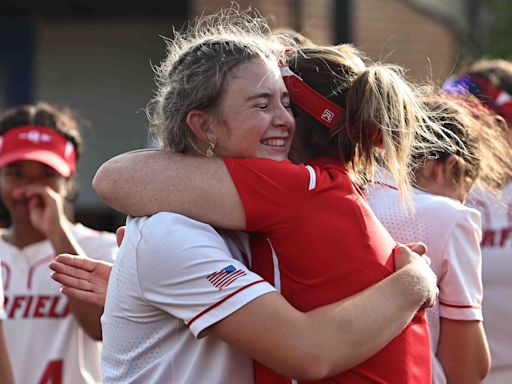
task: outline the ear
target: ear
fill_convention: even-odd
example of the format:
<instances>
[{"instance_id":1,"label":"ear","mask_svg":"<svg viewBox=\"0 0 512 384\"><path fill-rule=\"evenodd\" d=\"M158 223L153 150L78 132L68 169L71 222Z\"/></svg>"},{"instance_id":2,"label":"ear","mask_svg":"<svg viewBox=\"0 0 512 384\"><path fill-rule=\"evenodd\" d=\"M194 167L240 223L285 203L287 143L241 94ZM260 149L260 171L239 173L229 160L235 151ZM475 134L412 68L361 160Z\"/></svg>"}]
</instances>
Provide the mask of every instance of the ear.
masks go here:
<instances>
[{"instance_id":1,"label":"ear","mask_svg":"<svg viewBox=\"0 0 512 384\"><path fill-rule=\"evenodd\" d=\"M213 117L210 112L199 110L193 110L188 113L186 118L186 122L188 126L194 133L199 140L206 143L215 142L216 136L214 128Z\"/></svg>"},{"instance_id":2,"label":"ear","mask_svg":"<svg viewBox=\"0 0 512 384\"><path fill-rule=\"evenodd\" d=\"M384 147L383 138L383 132L380 130L378 130L374 132L372 140L374 142L372 143L374 147L382 149Z\"/></svg>"},{"instance_id":3,"label":"ear","mask_svg":"<svg viewBox=\"0 0 512 384\"><path fill-rule=\"evenodd\" d=\"M444 163L444 176L445 182L450 183L454 182L453 181L454 169L458 163L458 159L455 155L450 155L446 160Z\"/></svg>"}]
</instances>

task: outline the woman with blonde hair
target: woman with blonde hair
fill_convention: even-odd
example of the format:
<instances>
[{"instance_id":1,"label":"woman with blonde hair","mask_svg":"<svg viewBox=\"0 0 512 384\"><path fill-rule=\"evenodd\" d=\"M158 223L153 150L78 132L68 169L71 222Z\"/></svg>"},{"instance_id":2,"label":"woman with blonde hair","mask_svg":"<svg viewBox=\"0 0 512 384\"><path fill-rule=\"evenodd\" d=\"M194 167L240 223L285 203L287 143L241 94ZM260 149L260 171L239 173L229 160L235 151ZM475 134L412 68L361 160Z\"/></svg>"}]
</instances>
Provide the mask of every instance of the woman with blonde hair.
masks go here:
<instances>
[{"instance_id":1,"label":"woman with blonde hair","mask_svg":"<svg viewBox=\"0 0 512 384\"><path fill-rule=\"evenodd\" d=\"M193 65L165 67L160 77L163 81L156 99L152 125L166 152L140 152L119 156L102 166L95 178L94 188L112 207L133 215L154 214L163 210L177 212L222 228L252 231L252 269L272 283L298 310L307 311L357 293L393 273L393 254L396 244L374 216L351 176L363 169L370 176L378 151L398 179L403 192L408 188L408 162L416 134L432 136L427 114L414 93L396 68L367 62L355 48L345 45L337 47L310 46L289 53L283 75L297 120L297 138L293 145L292 159L307 165L282 161L292 138L293 127L273 117L279 92L252 87L261 83L261 73L251 87L240 80L253 75L251 62L233 72L239 81L231 80L233 87L214 104L207 102L199 103L185 113L177 113L174 95L185 91L168 79L179 72L197 81L202 88L189 88L187 92L195 93L207 90ZM401 334L369 360L333 378L331 382L380 380L390 382L430 382L430 349L426 319L420 311ZM199 151L212 158L180 155L176 139L184 133L192 137ZM256 379L266 383L290 381L259 364L256 369ZM253 158L242 159L241 148L256 148ZM204 62L210 60L211 47L205 51Z\"/></svg>"}]
</instances>

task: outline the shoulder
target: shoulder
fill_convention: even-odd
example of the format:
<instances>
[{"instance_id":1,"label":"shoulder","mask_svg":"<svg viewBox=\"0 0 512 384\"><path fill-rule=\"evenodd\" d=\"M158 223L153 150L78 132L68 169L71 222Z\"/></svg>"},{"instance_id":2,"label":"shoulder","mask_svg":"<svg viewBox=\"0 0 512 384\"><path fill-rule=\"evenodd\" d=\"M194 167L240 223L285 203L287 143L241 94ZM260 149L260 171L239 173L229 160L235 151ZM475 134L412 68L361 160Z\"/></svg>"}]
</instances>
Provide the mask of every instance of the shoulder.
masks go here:
<instances>
[{"instance_id":1,"label":"shoulder","mask_svg":"<svg viewBox=\"0 0 512 384\"><path fill-rule=\"evenodd\" d=\"M271 177L284 177L286 180L296 178L298 177L302 179L309 177L310 173L304 164L295 164L288 160L279 161L275 160L258 158L227 158L223 159L228 170L232 177L238 178L244 175L250 175L250 177L257 177L260 175L266 178Z\"/></svg>"},{"instance_id":2,"label":"shoulder","mask_svg":"<svg viewBox=\"0 0 512 384\"><path fill-rule=\"evenodd\" d=\"M130 218L129 225L134 225L138 228L139 232L145 235L151 234L155 236L160 236L164 235L174 237L180 236L183 232L192 233L209 234L207 233L218 235L215 229L210 225L176 213L168 212L160 212L154 215L142 218Z\"/></svg>"},{"instance_id":3,"label":"shoulder","mask_svg":"<svg viewBox=\"0 0 512 384\"><path fill-rule=\"evenodd\" d=\"M481 214L475 209L467 206L454 199L443 196L431 194L420 191L414 191L414 204L418 211L427 213L439 219L449 219L449 221L455 221L463 219L467 217L472 220L477 220Z\"/></svg>"},{"instance_id":4,"label":"shoulder","mask_svg":"<svg viewBox=\"0 0 512 384\"><path fill-rule=\"evenodd\" d=\"M161 212L151 216L135 218L129 218L127 228L127 234L130 239L146 247L157 248L161 249L163 247L176 249L191 248L199 244L204 245L208 244L215 245L225 245L224 241L217 231L211 225L200 222L179 214L168 212Z\"/></svg>"}]
</instances>

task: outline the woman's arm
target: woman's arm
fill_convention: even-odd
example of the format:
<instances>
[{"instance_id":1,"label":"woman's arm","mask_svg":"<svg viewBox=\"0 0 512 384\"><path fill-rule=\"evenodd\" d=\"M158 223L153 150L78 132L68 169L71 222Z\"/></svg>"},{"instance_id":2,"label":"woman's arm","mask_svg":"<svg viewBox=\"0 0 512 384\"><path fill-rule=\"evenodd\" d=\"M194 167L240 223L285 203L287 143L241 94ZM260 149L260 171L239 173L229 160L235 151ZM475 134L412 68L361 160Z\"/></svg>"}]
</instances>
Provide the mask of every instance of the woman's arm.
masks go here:
<instances>
[{"instance_id":1,"label":"woman's arm","mask_svg":"<svg viewBox=\"0 0 512 384\"><path fill-rule=\"evenodd\" d=\"M66 253L72 253L83 257L87 256L72 233L71 228L72 224L68 220L64 212L64 199L62 195L47 186L32 184L18 189L15 193L25 196L29 201L29 214L32 225L47 237L51 243L54 250L55 254ZM102 340L102 335L100 319L102 312L95 306L85 302L71 298L70 301L70 307L73 314L78 322L89 336L96 340Z\"/></svg>"},{"instance_id":2,"label":"woman's arm","mask_svg":"<svg viewBox=\"0 0 512 384\"><path fill-rule=\"evenodd\" d=\"M440 333L437 354L438 359L443 367L448 384L469 384L482 382L489 371L491 362L489 350L482 322L478 321L464 321L447 319L440 317Z\"/></svg>"},{"instance_id":3,"label":"woman's arm","mask_svg":"<svg viewBox=\"0 0 512 384\"><path fill-rule=\"evenodd\" d=\"M114 209L133 216L151 215L161 211L175 212L218 227L229 229L245 229L245 212L237 190L223 161L217 158L214 159L153 150L140 150L122 154L108 161L99 168L93 180L93 187L100 197Z\"/></svg>"},{"instance_id":4,"label":"woman's arm","mask_svg":"<svg viewBox=\"0 0 512 384\"><path fill-rule=\"evenodd\" d=\"M303 380L316 380L332 376L348 369L366 360L381 349L403 330L423 303L435 297L435 277L424 261L416 261L359 294L339 302L304 313L297 311L279 294L267 294L255 300L210 328L211 333L244 351L263 364L285 376ZM240 331L233 333L233 327Z\"/></svg>"},{"instance_id":5,"label":"woman's arm","mask_svg":"<svg viewBox=\"0 0 512 384\"><path fill-rule=\"evenodd\" d=\"M382 281L360 293L342 301L304 313L297 310L277 293L266 294L252 301L234 313L208 328L208 332L239 348L260 362L286 376L309 380L327 377L348 369L372 356L396 336L410 321L418 309L424 305L431 305L436 295L436 277L423 259L402 245L395 254L396 265L403 268ZM109 275L107 264L66 255L59 255L51 267L56 273L51 277L66 285L64 293L96 303L105 302L100 297L106 286L105 276Z\"/></svg>"},{"instance_id":6,"label":"woman's arm","mask_svg":"<svg viewBox=\"0 0 512 384\"><path fill-rule=\"evenodd\" d=\"M0 320L0 374L1 382L7 384L14 384L14 379L7 349L5 341L2 322Z\"/></svg>"}]
</instances>

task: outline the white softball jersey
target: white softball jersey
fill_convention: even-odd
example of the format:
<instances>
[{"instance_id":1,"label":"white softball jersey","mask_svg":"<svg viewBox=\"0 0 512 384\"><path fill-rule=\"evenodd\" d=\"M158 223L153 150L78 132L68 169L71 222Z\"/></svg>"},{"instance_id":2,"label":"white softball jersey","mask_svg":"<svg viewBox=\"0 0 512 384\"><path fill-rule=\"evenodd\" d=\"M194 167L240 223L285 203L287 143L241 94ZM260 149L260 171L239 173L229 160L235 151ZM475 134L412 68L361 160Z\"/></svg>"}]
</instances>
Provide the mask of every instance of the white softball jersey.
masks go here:
<instances>
[{"instance_id":1,"label":"white softball jersey","mask_svg":"<svg viewBox=\"0 0 512 384\"><path fill-rule=\"evenodd\" d=\"M443 369L436 357L440 328L440 317L455 320L483 320L482 311L482 258L479 244L481 239L481 226L480 213L475 209L470 208L453 199L428 193L415 188L413 192L414 212L401 204L399 191L396 184L387 172L381 170L381 173L375 182L368 188L367 195L370 205L375 213L395 240L402 243L423 242L427 245L427 253L431 260L431 267L438 279L439 297L435 306L427 310L427 315L430 331L432 351L433 384L447 383Z\"/></svg>"},{"instance_id":2,"label":"white softball jersey","mask_svg":"<svg viewBox=\"0 0 512 384\"><path fill-rule=\"evenodd\" d=\"M482 214L483 235L481 244L483 257L483 284L484 288L483 311L485 321L484 326L491 353L491 371L485 379L486 384L512 383L512 234L512 181L504 189L500 197L479 191L470 194L467 204L477 208Z\"/></svg>"},{"instance_id":3,"label":"white softball jersey","mask_svg":"<svg viewBox=\"0 0 512 384\"><path fill-rule=\"evenodd\" d=\"M110 277L104 314L102 318L104 341L102 364L105 383L165 383L188 384L207 383L211 384L232 383L248 384L254 382L253 363L249 357L220 340L209 336L202 338L202 331L236 311L254 299L275 289L260 277L250 272L243 263L245 252L241 252L232 239L220 235L210 226L174 213L162 212L150 217L128 218L126 235Z\"/></svg>"},{"instance_id":4,"label":"white softball jersey","mask_svg":"<svg viewBox=\"0 0 512 384\"><path fill-rule=\"evenodd\" d=\"M3 280L1 274L0 277L0 321L4 321L6 318L6 313L4 307L4 301L5 299L3 289Z\"/></svg>"},{"instance_id":5,"label":"white softball jersey","mask_svg":"<svg viewBox=\"0 0 512 384\"><path fill-rule=\"evenodd\" d=\"M71 312L68 299L59 290L61 285L51 279L51 271L48 266L56 256L49 240L38 242L20 249L0 238L0 254L5 297L5 310L7 318L3 323L5 336L16 383L39 384L64 384L101 383L101 344L88 336L78 324ZM92 258L112 262L117 252L117 246L114 234L96 231L76 223L71 231L87 255Z\"/></svg>"}]
</instances>

